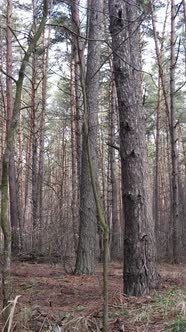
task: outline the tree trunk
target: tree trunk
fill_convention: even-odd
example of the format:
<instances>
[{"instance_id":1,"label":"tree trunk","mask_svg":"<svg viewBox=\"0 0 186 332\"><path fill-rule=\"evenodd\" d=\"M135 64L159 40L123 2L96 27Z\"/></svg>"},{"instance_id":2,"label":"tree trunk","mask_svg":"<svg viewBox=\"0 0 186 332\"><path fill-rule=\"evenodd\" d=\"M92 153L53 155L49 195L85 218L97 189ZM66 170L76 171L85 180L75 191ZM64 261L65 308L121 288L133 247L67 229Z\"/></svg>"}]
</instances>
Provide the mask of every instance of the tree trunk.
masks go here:
<instances>
[{"instance_id":1,"label":"tree trunk","mask_svg":"<svg viewBox=\"0 0 186 332\"><path fill-rule=\"evenodd\" d=\"M160 200L159 185L159 174L160 144L160 129L162 117L161 113L162 101L162 80L160 74L160 68L158 72L159 73L158 82L157 104L156 119L156 146L155 167L155 171L154 192L154 212L153 214L155 218L155 226L156 240L158 244L162 241L159 242L161 230L160 213L159 204ZM157 40L155 41L156 49L156 55L158 54L159 67L162 68L163 64L164 52L164 47L165 37L166 25L168 16L168 12L169 2L167 2L166 11L163 27L161 45L160 52L157 48L158 42ZM161 257L162 254L161 245L157 247L157 255L159 258L159 252ZM156 32L154 18L152 17L153 22L154 26L154 39L156 39L157 39L157 34Z\"/></svg>"},{"instance_id":2,"label":"tree trunk","mask_svg":"<svg viewBox=\"0 0 186 332\"><path fill-rule=\"evenodd\" d=\"M119 0L110 0L109 11L110 9L110 29L112 36L113 58L120 119L120 148L122 168L123 196L125 226L124 243L124 293L131 295L138 296L149 292L150 288L157 286L158 279L155 262L156 258L155 237L154 224L152 214L152 201L150 193L150 188L145 131L145 120L142 105L141 80L140 41L140 34L138 26L138 5L136 0L129 1L130 3Z\"/></svg>"},{"instance_id":3,"label":"tree trunk","mask_svg":"<svg viewBox=\"0 0 186 332\"><path fill-rule=\"evenodd\" d=\"M73 228L74 244L74 248L76 253L77 247L77 233L78 227L77 210L78 206L77 195L77 158L76 153L77 155L76 146L76 123L75 119L76 111L76 104L75 83L75 65L74 52L74 48L72 44L71 65L71 75L70 86L70 90L71 118L71 148L72 170L72 195L71 199L72 219Z\"/></svg>"},{"instance_id":4,"label":"tree trunk","mask_svg":"<svg viewBox=\"0 0 186 332\"><path fill-rule=\"evenodd\" d=\"M20 251L23 250L23 210L24 206L23 191L23 164L22 160L23 156L23 135L22 118L22 114L20 110L19 123L17 146L18 152L17 173L17 196L18 216L18 221L19 233L18 231L19 239L19 247Z\"/></svg>"},{"instance_id":5,"label":"tree trunk","mask_svg":"<svg viewBox=\"0 0 186 332\"><path fill-rule=\"evenodd\" d=\"M72 165L73 170L74 174L76 173L76 200L74 203L74 199L72 196L72 212L76 215L73 219L74 244L76 253L77 253L78 242L78 238L79 218L80 217L78 212L80 207L80 192L81 170L82 148L82 120L83 116L82 111L82 93L80 77L80 55L82 60L83 58L84 50L84 46L83 42L81 42L77 36L80 35L80 29L79 8L79 0L74 0L71 6L72 22L73 31L78 35L73 37L73 42L72 48L74 67L74 80L73 84L75 89L74 104L75 109L74 114L73 122L71 124L74 128L74 132L75 136L71 138L75 141L72 145L73 153L74 157L77 159L73 161L74 166ZM72 188L73 195L75 196L74 189ZM76 208L74 207L76 203ZM76 146L73 146L74 143Z\"/></svg>"},{"instance_id":6,"label":"tree trunk","mask_svg":"<svg viewBox=\"0 0 186 332\"><path fill-rule=\"evenodd\" d=\"M185 43L186 33L186 1L184 0L183 0L182 4L183 2L183 8L184 22L184 34L185 32L183 47L184 47L184 51L185 55L184 53L185 59L185 77L186 75L186 47Z\"/></svg>"},{"instance_id":7,"label":"tree trunk","mask_svg":"<svg viewBox=\"0 0 186 332\"><path fill-rule=\"evenodd\" d=\"M22 60L16 83L16 89L14 102L13 109L13 113L11 119L10 124L7 131L6 142L5 150L3 156L2 178L1 189L2 187L1 208L1 225L4 237L4 252L2 274L3 303L4 307L7 305L10 298L10 290L9 286L10 284L10 280L9 276L10 274L11 252L11 228L9 223L8 212L8 178L9 174L8 165L10 161L10 157L12 149L14 145L14 140L16 132L18 126L19 114L21 106L21 102L23 83L24 78L25 74L25 70L31 55L34 50L44 28L46 22L48 10L48 2L49 1L45 0L43 6L43 14L38 28L32 39L32 41L25 52ZM7 320L7 314L5 318Z\"/></svg>"},{"instance_id":8,"label":"tree trunk","mask_svg":"<svg viewBox=\"0 0 186 332\"><path fill-rule=\"evenodd\" d=\"M158 39L158 35L155 22L154 13L154 7L153 2L154 1L150 0L151 12L152 23L153 31L155 46L156 57L157 59L158 71L161 83L162 90L164 98L166 114L167 116L169 127L170 129L170 107L169 102L168 93L166 89L165 74L163 69L162 58L162 54L163 48L162 50L164 40L162 41L161 50L160 52L159 48ZM166 13L164 24L164 30L165 28L166 21L167 19L169 2L167 2Z\"/></svg>"},{"instance_id":9,"label":"tree trunk","mask_svg":"<svg viewBox=\"0 0 186 332\"><path fill-rule=\"evenodd\" d=\"M39 248L38 248L41 253L42 249L42 245L43 239L42 233L43 225L43 192L44 170L44 144L45 122L46 106L47 92L47 82L48 60L48 55L49 51L48 46L43 53L42 61L43 67L42 93L42 107L40 117L40 122L39 143L39 147L38 178L38 186L39 206L38 210L39 230L39 242L38 244ZM45 41L45 32L43 32L43 47L45 47L45 44L49 41L51 30L49 26L48 37Z\"/></svg>"},{"instance_id":10,"label":"tree trunk","mask_svg":"<svg viewBox=\"0 0 186 332\"><path fill-rule=\"evenodd\" d=\"M176 56L175 46L176 42L175 28L176 10L175 1L171 0L171 43L170 66L170 128L171 148L172 170L172 211L171 216L172 214L173 228L173 262L176 263L179 261L180 255L180 251L181 245L180 247L179 225L179 215L178 192L178 173L177 150L177 126L175 114L176 112L176 99L175 78Z\"/></svg>"},{"instance_id":11,"label":"tree trunk","mask_svg":"<svg viewBox=\"0 0 186 332\"><path fill-rule=\"evenodd\" d=\"M82 94L80 78L80 57L81 55L81 60L83 60L84 50L85 45L82 43L76 35L74 38L73 36L73 49L75 64L75 96L76 112L75 116L76 138L76 148L77 154L76 152L77 164L77 171L78 179L77 177L78 182L77 187L79 188L80 181L81 175L81 167L82 145L82 116L83 118L82 109ZM73 31L78 35L80 35L80 30L79 9L79 1L81 0L74 0L71 7L72 17L72 21Z\"/></svg>"},{"instance_id":12,"label":"tree trunk","mask_svg":"<svg viewBox=\"0 0 186 332\"><path fill-rule=\"evenodd\" d=\"M25 145L26 145L26 149L25 154L26 154L25 159L25 176L24 195L24 202L23 219L23 229L24 229L27 219L28 213L29 213L28 209L29 199L29 182L31 170L31 133L32 121L31 116L32 118L31 111L29 115L28 114L27 127L27 137Z\"/></svg>"},{"instance_id":13,"label":"tree trunk","mask_svg":"<svg viewBox=\"0 0 186 332\"><path fill-rule=\"evenodd\" d=\"M159 208L159 157L160 137L160 123L161 117L160 113L161 109L161 87L160 78L158 78L158 91L157 102L156 121L156 147L155 166L155 172L154 191L154 207L155 227L155 232L157 242L159 238L160 227L159 222L160 218L159 217L160 213ZM158 250L159 248L157 246L157 253L158 255Z\"/></svg>"},{"instance_id":14,"label":"tree trunk","mask_svg":"<svg viewBox=\"0 0 186 332\"><path fill-rule=\"evenodd\" d=\"M95 274L96 252L97 219L97 214L95 200L92 187L87 151L87 136L84 125L83 132L82 161L80 192L80 220L79 239L76 266L75 270L76 274ZM87 66L86 85L86 91L88 114L88 119L85 120L88 122L88 136L90 153L93 169L93 174L97 179L97 136L98 114L99 77L99 73L97 72L100 62L100 49L101 45L99 41L101 35L102 17L102 0L96 0L94 1L90 1L89 8L91 14L90 16L88 29L89 33ZM86 118L87 114L85 114Z\"/></svg>"},{"instance_id":15,"label":"tree trunk","mask_svg":"<svg viewBox=\"0 0 186 332\"><path fill-rule=\"evenodd\" d=\"M32 118L32 209L33 229L32 248L33 252L37 250L38 238L38 202L38 168L38 140L37 136L38 132L37 123L38 120L37 115L37 71L37 56L34 52L33 56L32 65L32 95L31 100L32 108L31 106Z\"/></svg>"},{"instance_id":16,"label":"tree trunk","mask_svg":"<svg viewBox=\"0 0 186 332\"><path fill-rule=\"evenodd\" d=\"M113 260L117 260L121 257L120 238L120 228L118 216L118 193L116 173L116 153L115 148L111 147L110 148L110 155L111 173L112 195L112 224L111 245L111 259ZM112 75L111 90L111 96L110 115L111 119L110 123L111 131L111 145L114 146L115 144L115 135L116 119L117 103L117 99L115 81L114 75Z\"/></svg>"},{"instance_id":17,"label":"tree trunk","mask_svg":"<svg viewBox=\"0 0 186 332\"><path fill-rule=\"evenodd\" d=\"M13 146L10 154L9 171L9 181L10 203L10 212L12 232L12 250L15 254L19 249L18 225L18 201L17 192L16 173L14 157L15 153ZM6 71L9 76L13 75L12 74L12 37L11 33L12 19L12 1L8 0L7 2L6 31L6 42L7 46L6 61ZM7 132L10 125L11 119L12 118L13 104L12 82L11 78L7 76L6 79L6 90L7 122Z\"/></svg>"}]
</instances>

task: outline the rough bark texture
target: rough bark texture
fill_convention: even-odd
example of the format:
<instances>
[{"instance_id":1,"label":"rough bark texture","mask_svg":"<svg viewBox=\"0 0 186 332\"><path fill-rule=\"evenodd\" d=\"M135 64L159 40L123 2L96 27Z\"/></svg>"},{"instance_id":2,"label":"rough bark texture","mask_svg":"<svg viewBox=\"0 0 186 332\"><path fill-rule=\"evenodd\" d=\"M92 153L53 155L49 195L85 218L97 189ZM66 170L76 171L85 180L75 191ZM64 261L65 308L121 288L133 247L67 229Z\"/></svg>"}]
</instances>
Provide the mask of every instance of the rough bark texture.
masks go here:
<instances>
[{"instance_id":1,"label":"rough bark texture","mask_svg":"<svg viewBox=\"0 0 186 332\"><path fill-rule=\"evenodd\" d=\"M14 156L15 155L14 148L12 147L10 155L9 168L9 186L10 206L10 213L12 232L12 251L14 254L18 252L20 247L19 238L18 228L19 226L19 213L18 194L18 184L16 180L16 172Z\"/></svg>"},{"instance_id":2,"label":"rough bark texture","mask_svg":"<svg viewBox=\"0 0 186 332\"><path fill-rule=\"evenodd\" d=\"M3 164L2 184L1 187L1 225L4 237L3 259L2 280L3 305L4 309L7 305L10 297L10 273L11 251L11 227L10 222L8 218L8 180L7 182L8 174L8 164L7 159L6 157L6 161L4 157ZM9 313L9 310L8 310L6 311L5 312L5 318L6 320Z\"/></svg>"},{"instance_id":3,"label":"rough bark texture","mask_svg":"<svg viewBox=\"0 0 186 332\"><path fill-rule=\"evenodd\" d=\"M79 35L80 35L80 29L79 8L79 0L74 0L71 7L72 19L72 23L73 31L78 35L73 37L73 52L75 63L75 96L76 112L75 116L76 136L76 148L77 154L76 152L77 164L78 183L77 185L79 189L79 187L81 176L81 167L82 145L82 120L83 116L82 107L82 94L80 78L80 57L81 55L81 60L83 60L84 50L85 45L83 44L77 36Z\"/></svg>"},{"instance_id":4,"label":"rough bark texture","mask_svg":"<svg viewBox=\"0 0 186 332\"><path fill-rule=\"evenodd\" d=\"M84 50L85 44L80 41L79 35L81 34L80 30L79 7L79 0L74 0L71 6L72 22L73 31L78 35L74 35L72 41L72 61L71 76L73 76L73 82L71 79L71 98L74 99L73 102L74 103L73 107L75 107L73 116L71 119L71 133L73 134L73 126L74 128L74 134L72 137L73 144L72 145L72 173L76 174L72 184L72 190L73 194L72 201L73 225L74 239L74 248L77 253L78 240L79 218L80 195L81 168L82 150L82 120L83 116L82 107L82 93L80 77L80 56L83 60Z\"/></svg>"},{"instance_id":5,"label":"rough bark texture","mask_svg":"<svg viewBox=\"0 0 186 332\"><path fill-rule=\"evenodd\" d=\"M145 121L142 106L141 79L140 64L140 37L138 17L138 5L136 0L131 0L130 3L119 0L110 1L110 30L112 35L113 57L120 118L120 148L122 168L123 196L125 226L124 245L124 293L131 295L139 295L148 293L151 287L155 287L158 280L155 263L156 258L154 225L152 215L152 202L149 190L149 180L145 133Z\"/></svg>"},{"instance_id":6,"label":"rough bark texture","mask_svg":"<svg viewBox=\"0 0 186 332\"><path fill-rule=\"evenodd\" d=\"M3 254L2 279L2 292L3 308L5 308L3 314L5 323L10 313L10 309L7 305L10 298L10 273L11 251L11 228L10 221L8 217L8 201L9 197L8 188L8 175L9 177L10 184L12 184L10 174L12 175L12 170L15 170L13 162L15 162L12 155L9 159L7 154L4 153L2 161L2 167L1 192L1 224L4 240ZM7 3L7 18L6 22L7 26L6 35L7 46L6 63L6 68L9 75L11 75L12 67L12 56L11 39L11 35L9 27L11 27L12 7L12 1L10 0ZM12 94L12 83L7 77L6 83L6 87L7 115L7 119L6 138L9 131L10 123L12 116L12 105L13 101ZM15 191L12 191L12 187L10 186L10 194L11 199L13 198ZM16 215L13 221L16 227ZM12 145L11 152L15 151L14 150ZM5 325L5 332L7 331L7 327ZM15 175L13 179L15 181ZM15 201L13 199L13 204ZM15 231L17 230L15 227Z\"/></svg>"},{"instance_id":7,"label":"rough bark texture","mask_svg":"<svg viewBox=\"0 0 186 332\"><path fill-rule=\"evenodd\" d=\"M77 235L78 225L77 220L78 222L77 215L78 202L77 197L77 164L76 135L75 136L76 130L76 126L75 117L76 111L76 107L75 80L75 65L73 47L72 48L71 71L70 90L70 94L71 114L71 148L72 168L72 197L71 202L72 216L73 230L74 242L74 246L75 252L77 249Z\"/></svg>"},{"instance_id":8,"label":"rough bark texture","mask_svg":"<svg viewBox=\"0 0 186 332\"><path fill-rule=\"evenodd\" d=\"M159 222L159 157L160 137L160 122L161 118L160 114L161 108L161 89L160 78L158 78L158 93L157 100L156 127L156 148L155 167L155 172L154 191L154 210L155 226L156 240L158 240L159 236L160 227Z\"/></svg>"},{"instance_id":9,"label":"rough bark texture","mask_svg":"<svg viewBox=\"0 0 186 332\"><path fill-rule=\"evenodd\" d=\"M118 194L117 181L116 174L117 176L116 167L116 152L114 148L110 146L110 156L111 174L112 196L112 225L111 246L111 258L112 260L116 260L120 258L121 256L120 249L120 233L121 233L118 215ZM116 117L117 103L117 99L115 81L114 75L112 75L111 97L110 114L111 120L110 124L111 128L111 145L114 146L115 144L115 135Z\"/></svg>"},{"instance_id":10,"label":"rough bark texture","mask_svg":"<svg viewBox=\"0 0 186 332\"><path fill-rule=\"evenodd\" d=\"M31 100L32 108L31 106L32 118L32 207L33 229L33 240L32 247L33 245L32 251L36 251L38 243L38 208L39 204L38 197L38 147L38 128L37 123L38 119L37 104L37 74L38 76L37 69L37 57L35 53L33 54L32 65L32 93Z\"/></svg>"},{"instance_id":11,"label":"rough bark texture","mask_svg":"<svg viewBox=\"0 0 186 332\"><path fill-rule=\"evenodd\" d=\"M45 123L46 106L47 96L47 79L48 63L49 51L48 46L42 56L43 70L42 91L42 107L40 117L40 123L39 150L39 155L38 176L38 184L39 206L38 212L39 222L39 240L38 249L41 253L42 249L43 237L42 233L43 221L44 221L43 214L43 192L44 170L44 145ZM51 29L49 27L48 36L45 41L45 31L43 31L43 46L44 48L47 44L50 37Z\"/></svg>"},{"instance_id":12,"label":"rough bark texture","mask_svg":"<svg viewBox=\"0 0 186 332\"><path fill-rule=\"evenodd\" d=\"M23 219L23 229L26 222L28 213L29 192L29 182L31 170L30 168L31 160L31 122L31 113L30 113L28 121L28 135L26 143L26 156L25 158L26 162L25 171L25 175L24 196L24 202Z\"/></svg>"},{"instance_id":13,"label":"rough bark texture","mask_svg":"<svg viewBox=\"0 0 186 332\"><path fill-rule=\"evenodd\" d=\"M80 220L79 239L76 266L76 274L95 274L96 249L97 219L96 205L91 182L89 166L87 154L87 136L84 127L83 131L82 164L81 173L80 196ZM94 176L96 176L97 164L97 135L98 113L99 78L99 73L95 73L99 67L100 59L100 42L96 41L96 39L100 39L102 19L102 0L96 0L94 1L90 1L90 8L89 30L88 55L87 64L86 87L86 92L88 108L88 131L89 147L92 163Z\"/></svg>"},{"instance_id":14,"label":"rough bark texture","mask_svg":"<svg viewBox=\"0 0 186 332\"><path fill-rule=\"evenodd\" d=\"M18 225L18 201L17 192L16 173L14 157L14 148L13 146L10 154L9 169L9 183L10 205L10 212L12 232L12 250L15 254L19 249ZM13 75L12 74L12 35L11 31L12 21L12 0L7 1L7 2L6 31L6 45L7 49L6 56L6 71L9 76ZM12 80L7 75L6 80L6 94L7 116L7 132L10 125L10 122L12 117L13 105Z\"/></svg>"},{"instance_id":15,"label":"rough bark texture","mask_svg":"<svg viewBox=\"0 0 186 332\"><path fill-rule=\"evenodd\" d=\"M176 52L175 48L176 40L175 28L176 10L175 1L173 0L171 2L171 44L170 67L170 128L171 148L172 170L172 209L173 231L173 262L176 263L180 260L179 258L181 255L180 248L181 248L180 244L181 238L180 240L179 223L179 214L178 191L178 172L177 149L177 130L176 117L175 115L176 111L175 78L176 56Z\"/></svg>"}]
</instances>

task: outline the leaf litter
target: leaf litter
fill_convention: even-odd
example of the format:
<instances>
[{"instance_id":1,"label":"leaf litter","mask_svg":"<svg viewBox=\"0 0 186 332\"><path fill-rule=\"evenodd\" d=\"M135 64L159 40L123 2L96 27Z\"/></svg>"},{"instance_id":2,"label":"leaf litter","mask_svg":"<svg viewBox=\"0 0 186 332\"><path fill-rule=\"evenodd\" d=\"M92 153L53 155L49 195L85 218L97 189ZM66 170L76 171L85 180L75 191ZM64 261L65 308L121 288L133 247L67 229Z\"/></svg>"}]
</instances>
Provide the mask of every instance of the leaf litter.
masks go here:
<instances>
[{"instance_id":1,"label":"leaf litter","mask_svg":"<svg viewBox=\"0 0 186 332\"><path fill-rule=\"evenodd\" d=\"M14 320L13 331L22 332L71 332L75 331L84 332L102 332L102 266L98 265L96 276L84 276L67 275L60 264L53 266L49 264L37 264L15 261L12 267L12 282L13 284L12 297L21 296L16 306ZM162 277L161 287L148 296L138 297L128 297L123 295L122 265L118 263L111 263L109 267L108 280L109 278L109 331L117 332L130 331L141 332L186 331L186 265L174 265L165 264L159 266L159 271Z\"/></svg>"}]
</instances>

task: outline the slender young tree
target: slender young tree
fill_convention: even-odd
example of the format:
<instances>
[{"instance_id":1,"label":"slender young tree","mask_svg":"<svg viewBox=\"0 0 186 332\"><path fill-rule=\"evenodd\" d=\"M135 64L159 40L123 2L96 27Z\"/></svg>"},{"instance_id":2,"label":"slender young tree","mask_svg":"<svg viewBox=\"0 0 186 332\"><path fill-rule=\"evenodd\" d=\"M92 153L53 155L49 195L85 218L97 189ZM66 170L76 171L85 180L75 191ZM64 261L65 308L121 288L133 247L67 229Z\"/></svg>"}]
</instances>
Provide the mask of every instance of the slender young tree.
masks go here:
<instances>
[{"instance_id":1,"label":"slender young tree","mask_svg":"<svg viewBox=\"0 0 186 332\"><path fill-rule=\"evenodd\" d=\"M122 169L122 175L124 214L125 225L124 244L124 293L137 296L148 293L151 288L157 286L158 276L156 270L156 261L155 234L152 213L152 202L150 192L150 185L148 172L146 140L145 135L145 119L142 105L141 78L140 33L139 29L140 21L139 22L138 2L134 0L127 2L120 0L109 0L110 22L110 30L112 37L113 61L115 74L119 113L120 117L120 149Z\"/></svg>"},{"instance_id":2,"label":"slender young tree","mask_svg":"<svg viewBox=\"0 0 186 332\"><path fill-rule=\"evenodd\" d=\"M169 103L168 92L166 88L165 75L165 70L163 69L162 56L161 51L159 47L158 38L158 34L155 21L154 8L153 2L154 1L150 0L151 16L152 22L153 32L155 47L156 57L158 66L158 70L161 83L162 90L165 104L165 108L167 116L169 127L170 125L170 108ZM167 4L167 11L168 9L168 2Z\"/></svg>"},{"instance_id":3,"label":"slender young tree","mask_svg":"<svg viewBox=\"0 0 186 332\"><path fill-rule=\"evenodd\" d=\"M162 81L160 75L160 70L163 66L164 51L165 35L166 26L168 15L169 2L167 2L165 17L164 21L162 34L160 52L158 48L157 50L158 44L156 29L154 29L153 28L155 42L156 50L156 54L158 54L159 66L158 74L159 72L158 81L157 103L156 112L156 143L155 170L154 192L154 214L155 220L156 238L157 242L159 239L160 231L161 227L160 222L160 213L159 204L160 200L159 181L160 171L159 173L160 167L159 169L160 151L160 141L161 137L160 132L162 117L162 85ZM158 255L160 250L162 255L162 250L158 245L157 249L157 253ZM152 19L154 28L155 28L154 16L152 12Z\"/></svg>"}]
</instances>

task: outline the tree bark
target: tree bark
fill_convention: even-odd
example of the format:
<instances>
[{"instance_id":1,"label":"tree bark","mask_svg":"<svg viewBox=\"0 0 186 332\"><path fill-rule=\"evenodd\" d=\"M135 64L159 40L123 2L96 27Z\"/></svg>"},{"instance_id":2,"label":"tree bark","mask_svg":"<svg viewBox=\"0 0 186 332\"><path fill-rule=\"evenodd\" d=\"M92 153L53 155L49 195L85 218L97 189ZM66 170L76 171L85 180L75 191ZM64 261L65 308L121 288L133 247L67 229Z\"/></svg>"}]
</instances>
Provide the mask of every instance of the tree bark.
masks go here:
<instances>
[{"instance_id":1,"label":"tree bark","mask_svg":"<svg viewBox=\"0 0 186 332\"><path fill-rule=\"evenodd\" d=\"M110 16L110 29L112 37L113 58L120 119L120 148L122 168L122 183L125 226L124 243L124 293L131 295L137 296L148 293L152 287L157 286L158 276L156 270L156 258L155 237L154 224L152 214L152 202L150 192L149 174L147 160L147 153L145 133L145 120L142 105L141 80L140 37L138 17L138 5L136 0L125 2L121 0L110 0L109 4Z\"/></svg>"},{"instance_id":2,"label":"tree bark","mask_svg":"<svg viewBox=\"0 0 186 332\"><path fill-rule=\"evenodd\" d=\"M11 152L14 145L14 140L16 132L18 126L19 114L21 106L21 102L23 83L26 67L33 51L34 50L43 30L46 22L48 10L48 2L49 1L45 0L43 6L43 12L41 20L38 28L36 32L33 37L32 41L25 52L22 60L16 83L16 89L14 103L13 108L13 112L8 130L6 135L5 150L3 156L2 180L2 184L1 186L2 190L1 205L1 226L3 231L4 239L4 252L2 274L3 303L4 308L7 305L10 298L10 277L11 249L11 229L7 212L8 208L8 178L9 174L8 165L9 165ZM8 311L5 319L7 319Z\"/></svg>"},{"instance_id":3,"label":"tree bark","mask_svg":"<svg viewBox=\"0 0 186 332\"><path fill-rule=\"evenodd\" d=\"M92 187L87 151L87 136L84 125L83 131L82 162L81 176L80 193L80 220L79 239L76 266L75 270L76 274L95 274L96 252L97 219L97 214L95 200ZM89 11L91 13L89 21L89 33L87 66L86 83L86 90L88 114L84 115L89 118L85 120L88 122L88 136L90 152L90 156L92 163L94 176L97 177L97 136L98 114L99 77L97 70L99 68L100 60L100 42L96 39L100 39L102 22L102 16L103 6L102 0L90 1Z\"/></svg>"},{"instance_id":4,"label":"tree bark","mask_svg":"<svg viewBox=\"0 0 186 332\"><path fill-rule=\"evenodd\" d=\"M41 253L42 249L42 244L43 240L42 231L44 225L43 224L43 192L44 170L44 145L45 123L46 106L47 94L47 81L48 59L49 51L48 46L44 52L43 51L42 61L43 69L42 76L43 74L42 83L42 107L40 116L39 145L39 152L38 173L38 187L39 205L38 209L39 229L39 239L38 248ZM43 46L45 49L45 44L49 41L51 30L49 26L48 36L46 40L45 39L45 31L43 31Z\"/></svg>"},{"instance_id":5,"label":"tree bark","mask_svg":"<svg viewBox=\"0 0 186 332\"><path fill-rule=\"evenodd\" d=\"M121 257L120 238L120 228L118 216L118 195L116 167L116 153L115 148L111 147L109 148L110 152L111 176L112 194L112 224L111 245L111 259L113 260L117 260ZM111 92L111 96L110 115L111 119L110 123L111 131L111 145L115 147L115 134L116 120L117 102L117 98L114 73L113 75L112 73ZM111 67L112 71L114 70Z\"/></svg>"},{"instance_id":6,"label":"tree bark","mask_svg":"<svg viewBox=\"0 0 186 332\"><path fill-rule=\"evenodd\" d=\"M76 114L76 108L75 77L75 61L73 49L74 49L73 45L72 44L71 65L71 73L70 86L70 90L71 118L71 147L72 169L72 196L71 200L72 218L73 229L74 241L74 248L76 253L77 247L77 234L78 226L77 211L78 205L77 194L78 190L77 185L77 155L76 146L77 148L76 141L76 120L75 122Z\"/></svg>"},{"instance_id":7,"label":"tree bark","mask_svg":"<svg viewBox=\"0 0 186 332\"><path fill-rule=\"evenodd\" d=\"M183 0L182 4L183 2L183 8L184 22L184 32L186 37L186 1L184 0ZM183 45L185 54L185 77L186 75L186 46L184 41ZM184 38L186 38L185 36Z\"/></svg>"},{"instance_id":8,"label":"tree bark","mask_svg":"<svg viewBox=\"0 0 186 332\"><path fill-rule=\"evenodd\" d=\"M72 151L73 155L72 160L74 159L72 167L73 168L72 172L76 175L76 185L73 179L72 188L72 195L75 197L72 197L72 212L74 216L73 219L74 245L76 254L77 254L78 240L78 236L79 220L80 216L78 212L80 207L80 193L81 171L82 147L82 120L83 116L82 107L82 93L80 77L80 56L83 61L84 49L85 45L83 43L79 38L80 32L79 6L80 0L74 0L71 6L72 22L73 31L78 35L72 37L72 57L74 72L74 80L73 84L73 88L74 100L74 105L75 109L74 111L73 120L71 124L72 141L75 141L72 145ZM75 130L72 130L73 126ZM75 195L75 190L76 192L76 198Z\"/></svg>"},{"instance_id":9,"label":"tree bark","mask_svg":"<svg viewBox=\"0 0 186 332\"><path fill-rule=\"evenodd\" d=\"M175 116L176 110L176 95L175 80L176 58L176 53L175 49L176 39L175 28L176 10L175 1L171 0L171 43L170 66L170 128L171 148L172 170L172 209L173 233L173 262L176 263L180 260L180 251L181 245L180 247L179 224L179 213L178 192L178 172L177 149L177 131L176 114Z\"/></svg>"},{"instance_id":10,"label":"tree bark","mask_svg":"<svg viewBox=\"0 0 186 332\"><path fill-rule=\"evenodd\" d=\"M160 74L160 68L158 71L159 74L158 81L157 106L156 117L156 146L155 167L155 171L154 192L154 208L155 226L156 240L158 244L162 241L159 242L161 229L160 218L160 213L159 204L160 200L159 179L159 170L160 148L160 129L162 117L161 111L162 103L162 80ZM165 36L166 26L168 15L169 2L167 2L165 17L163 27L161 45L160 50L159 52L158 45L157 34L156 32L154 18L152 12L152 18L154 29L153 28L154 34L154 39L156 39L155 43L156 49L156 55L158 55L159 67L162 68L163 64L164 52L164 48ZM157 247L157 255L159 258L159 252L161 257L162 254L161 245ZM167 113L166 111L166 115L167 117Z\"/></svg>"},{"instance_id":11,"label":"tree bark","mask_svg":"<svg viewBox=\"0 0 186 332\"><path fill-rule=\"evenodd\" d=\"M72 18L72 22L73 30L77 35L73 37L73 51L75 63L75 94L76 112L75 116L76 138L76 148L77 154L76 152L77 163L78 185L77 183L78 188L79 188L81 176L81 166L82 146L82 120L83 116L82 107L82 94L80 78L80 56L83 62L84 50L85 45L79 40L78 35L80 35L80 30L79 7L79 1L81 0L74 0L71 7ZM79 196L78 199L79 201Z\"/></svg>"},{"instance_id":12,"label":"tree bark","mask_svg":"<svg viewBox=\"0 0 186 332\"><path fill-rule=\"evenodd\" d=\"M16 179L16 173L14 156L15 154L14 148L13 146L10 154L9 169L9 184L10 206L10 212L12 232L12 252L15 253L19 251L19 246L18 225L19 213L18 208L19 210L18 203L18 195L17 197L18 189ZM7 132L10 125L13 109L13 96L12 81L10 77L12 76L12 35L11 31L12 23L12 1L8 0L7 3L6 29L6 44L7 48L6 57L6 72L8 76L6 78L6 96L7 118Z\"/></svg>"},{"instance_id":13,"label":"tree bark","mask_svg":"<svg viewBox=\"0 0 186 332\"><path fill-rule=\"evenodd\" d=\"M38 238L38 209L39 205L38 198L39 198L38 193L38 132L37 123L38 119L37 104L37 69L36 69L38 64L37 61L37 57L36 53L33 54L32 65L32 92L31 101L32 107L31 105L32 119L32 213L33 225L32 246L32 250L35 251L37 250Z\"/></svg>"}]
</instances>

